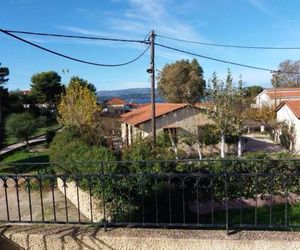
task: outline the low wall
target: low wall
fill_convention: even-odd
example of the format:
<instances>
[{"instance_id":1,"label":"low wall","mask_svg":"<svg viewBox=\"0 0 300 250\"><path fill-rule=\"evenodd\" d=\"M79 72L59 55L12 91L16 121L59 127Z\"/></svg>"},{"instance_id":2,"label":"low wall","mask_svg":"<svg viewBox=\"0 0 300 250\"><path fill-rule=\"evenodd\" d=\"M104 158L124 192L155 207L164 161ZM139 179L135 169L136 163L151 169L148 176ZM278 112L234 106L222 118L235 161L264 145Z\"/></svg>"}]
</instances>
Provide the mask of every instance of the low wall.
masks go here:
<instances>
[{"instance_id":1,"label":"low wall","mask_svg":"<svg viewBox=\"0 0 300 250\"><path fill-rule=\"evenodd\" d=\"M82 215L83 215L90 220L88 221L98 222L102 220L103 218L103 214L102 210L101 201L100 200L93 197L92 198L92 217L91 219L90 201L90 197L89 192L83 191L83 190L79 188L78 192L79 200L80 211ZM78 209L77 196L77 188L75 182L66 182L67 187L66 188L66 196L69 201ZM64 195L64 191L63 182L60 178L57 178L57 187Z\"/></svg>"},{"instance_id":2,"label":"low wall","mask_svg":"<svg viewBox=\"0 0 300 250\"><path fill-rule=\"evenodd\" d=\"M257 250L277 250L282 249L289 250L300 249L300 233L292 232L283 232L247 231L237 232L231 235L226 235L226 231L208 230L183 230L161 229L115 229L104 232L103 229L87 227L53 226L48 225L44 226L39 225L23 226L19 225L17 226L4 226L0 232L0 246L4 249L23 249L40 250L45 249L49 250L70 249L74 250L95 249L143 249L147 250L162 249L169 250L183 249L208 250L212 249L217 250Z\"/></svg>"}]
</instances>

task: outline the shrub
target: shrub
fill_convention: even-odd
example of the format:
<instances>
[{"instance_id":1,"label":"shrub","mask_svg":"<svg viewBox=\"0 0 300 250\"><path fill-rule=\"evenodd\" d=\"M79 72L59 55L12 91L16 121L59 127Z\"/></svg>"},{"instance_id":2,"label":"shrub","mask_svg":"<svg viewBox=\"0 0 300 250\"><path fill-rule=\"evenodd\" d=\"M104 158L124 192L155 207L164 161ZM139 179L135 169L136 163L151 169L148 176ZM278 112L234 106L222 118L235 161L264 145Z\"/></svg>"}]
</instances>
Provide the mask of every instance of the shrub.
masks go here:
<instances>
[{"instance_id":1,"label":"shrub","mask_svg":"<svg viewBox=\"0 0 300 250\"><path fill-rule=\"evenodd\" d=\"M148 139L138 139L131 145L124 150L123 155L123 161L147 161L162 160L160 161L167 160L175 160L175 152L171 151L169 147L161 146L166 144L165 143L159 144L155 147L153 147L151 140L147 138ZM175 168L174 164L156 163L154 164L150 162L135 162L129 165L128 171L133 172L152 172L171 171Z\"/></svg>"},{"instance_id":2,"label":"shrub","mask_svg":"<svg viewBox=\"0 0 300 250\"><path fill-rule=\"evenodd\" d=\"M55 136L56 132L57 131L51 130L47 130L46 133L46 141L49 145L50 144Z\"/></svg>"},{"instance_id":3,"label":"shrub","mask_svg":"<svg viewBox=\"0 0 300 250\"><path fill-rule=\"evenodd\" d=\"M107 148L103 147L91 146L86 143L83 139L79 138L77 133L75 129L70 128L66 128L61 131L57 133L52 142L50 146L50 161L52 162L59 163L59 166L63 168L64 172L73 173L98 173L101 171L100 166L97 162L102 161L116 161L115 157L112 151ZM111 170L106 168L105 171L111 172ZM111 168L111 166L107 167ZM109 164L105 165L108 166Z\"/></svg>"}]
</instances>

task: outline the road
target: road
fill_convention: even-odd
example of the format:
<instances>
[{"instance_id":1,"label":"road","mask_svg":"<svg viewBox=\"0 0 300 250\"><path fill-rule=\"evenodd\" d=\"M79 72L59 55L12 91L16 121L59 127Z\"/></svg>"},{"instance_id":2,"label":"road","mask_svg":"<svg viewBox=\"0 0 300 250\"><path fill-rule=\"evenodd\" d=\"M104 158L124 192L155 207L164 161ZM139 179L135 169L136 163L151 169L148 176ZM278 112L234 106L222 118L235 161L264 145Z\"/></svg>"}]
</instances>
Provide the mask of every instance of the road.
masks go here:
<instances>
[{"instance_id":1,"label":"road","mask_svg":"<svg viewBox=\"0 0 300 250\"><path fill-rule=\"evenodd\" d=\"M15 143L17 144L12 144L0 150L0 156L5 154L22 147L26 146L26 142L24 141L25 142ZM44 141L46 140L46 136L44 135L37 137L33 139L29 140L29 144L31 144L39 142Z\"/></svg>"}]
</instances>

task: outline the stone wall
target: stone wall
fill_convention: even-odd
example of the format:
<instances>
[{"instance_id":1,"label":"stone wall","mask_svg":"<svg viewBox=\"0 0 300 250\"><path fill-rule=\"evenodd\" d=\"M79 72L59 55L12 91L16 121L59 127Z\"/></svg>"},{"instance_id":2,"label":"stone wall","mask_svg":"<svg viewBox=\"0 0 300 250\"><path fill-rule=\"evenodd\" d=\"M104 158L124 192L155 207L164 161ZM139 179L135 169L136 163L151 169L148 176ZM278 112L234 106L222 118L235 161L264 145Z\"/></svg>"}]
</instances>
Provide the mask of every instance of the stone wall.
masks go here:
<instances>
[{"instance_id":1,"label":"stone wall","mask_svg":"<svg viewBox=\"0 0 300 250\"><path fill-rule=\"evenodd\" d=\"M79 188L78 192L79 200L79 205L81 214L85 216L90 221L94 222L98 222L102 220L103 218L102 204L100 200L93 197L92 198L92 217L91 219L90 201L90 197L89 192L83 191L83 190ZM66 196L69 201L78 209L77 194L77 190L75 182L66 182L67 187L66 188ZM64 192L63 181L59 178L57 178L57 187L64 195L65 193Z\"/></svg>"},{"instance_id":2,"label":"stone wall","mask_svg":"<svg viewBox=\"0 0 300 250\"><path fill-rule=\"evenodd\" d=\"M296 232L238 231L228 235L222 230L185 230L163 229L117 229L104 231L103 229L99 228L68 226L35 225L27 226L17 225L19 226L2 226L0 233L0 244L3 249L22 249L41 250L45 249L49 250L70 249L74 250L97 249L128 249L132 250L136 249L147 250L157 249L172 250L182 249L213 250L280 250L289 250L300 249L300 233Z\"/></svg>"}]
</instances>

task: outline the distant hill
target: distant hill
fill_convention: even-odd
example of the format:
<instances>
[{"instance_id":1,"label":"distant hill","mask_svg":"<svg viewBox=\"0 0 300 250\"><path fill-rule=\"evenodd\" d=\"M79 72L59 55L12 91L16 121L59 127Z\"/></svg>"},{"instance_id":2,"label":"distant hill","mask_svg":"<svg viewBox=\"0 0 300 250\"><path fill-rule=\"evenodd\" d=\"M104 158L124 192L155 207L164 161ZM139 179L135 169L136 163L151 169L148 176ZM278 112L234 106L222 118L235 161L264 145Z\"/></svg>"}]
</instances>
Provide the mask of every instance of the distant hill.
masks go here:
<instances>
[{"instance_id":1,"label":"distant hill","mask_svg":"<svg viewBox=\"0 0 300 250\"><path fill-rule=\"evenodd\" d=\"M99 91L97 92L98 100L98 101L102 102L113 97L117 97L127 101L127 102L142 103L147 103L151 101L151 89L149 88L130 88L130 89L110 90L105 90ZM157 89L156 91L156 101L159 102L164 102L157 94Z\"/></svg>"}]
</instances>

